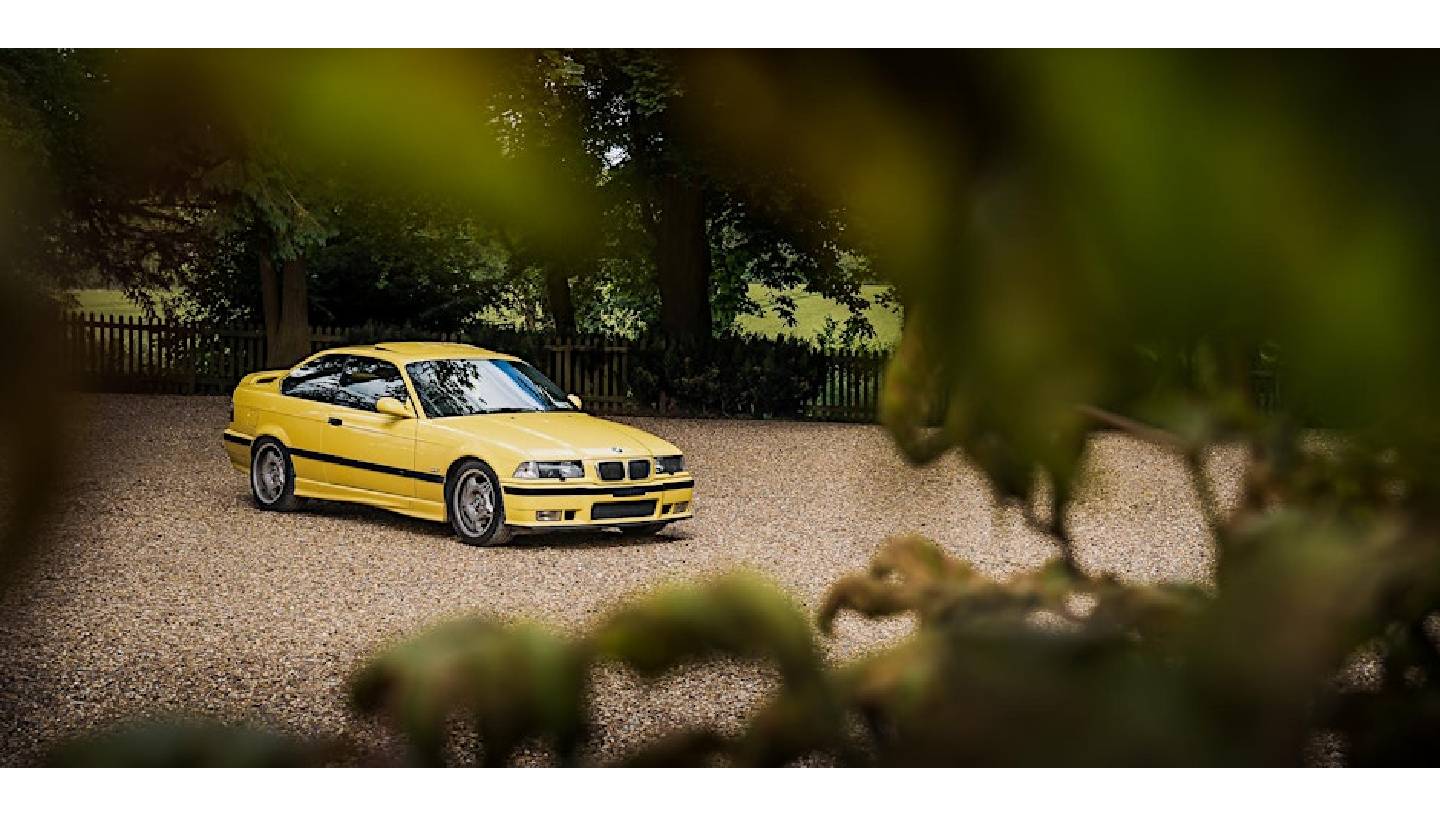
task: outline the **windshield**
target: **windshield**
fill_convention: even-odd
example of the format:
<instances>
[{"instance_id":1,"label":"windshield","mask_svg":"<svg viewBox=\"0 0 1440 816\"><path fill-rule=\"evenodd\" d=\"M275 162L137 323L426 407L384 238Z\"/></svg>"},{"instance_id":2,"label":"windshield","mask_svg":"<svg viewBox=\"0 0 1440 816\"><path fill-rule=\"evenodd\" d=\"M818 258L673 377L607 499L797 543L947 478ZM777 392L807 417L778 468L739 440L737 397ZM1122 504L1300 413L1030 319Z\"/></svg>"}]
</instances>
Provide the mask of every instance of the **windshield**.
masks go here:
<instances>
[{"instance_id":1,"label":"windshield","mask_svg":"<svg viewBox=\"0 0 1440 816\"><path fill-rule=\"evenodd\" d=\"M441 359L408 364L406 367L427 417L435 418L494 413L565 411L574 410L564 391L529 364L521 361L486 359Z\"/></svg>"}]
</instances>

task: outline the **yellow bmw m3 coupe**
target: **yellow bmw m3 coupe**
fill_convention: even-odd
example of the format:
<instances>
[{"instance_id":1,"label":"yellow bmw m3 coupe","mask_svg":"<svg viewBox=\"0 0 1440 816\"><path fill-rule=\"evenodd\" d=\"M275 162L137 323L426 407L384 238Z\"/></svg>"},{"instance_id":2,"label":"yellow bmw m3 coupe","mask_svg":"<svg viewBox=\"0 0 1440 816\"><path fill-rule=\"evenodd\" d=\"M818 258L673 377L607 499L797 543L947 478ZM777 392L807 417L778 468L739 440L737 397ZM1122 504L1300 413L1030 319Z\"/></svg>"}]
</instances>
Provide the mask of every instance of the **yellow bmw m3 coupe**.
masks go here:
<instances>
[{"instance_id":1,"label":"yellow bmw m3 coupe","mask_svg":"<svg viewBox=\"0 0 1440 816\"><path fill-rule=\"evenodd\" d=\"M457 343L396 342L326 350L285 371L265 371L246 376L234 391L231 423L223 433L224 446L235 469L248 473L255 503L264 510L291 510L302 497L357 502L429 520L448 521L460 539L475 546L505 543L517 532L549 529L623 527L649 533L693 515L693 482L679 448L650 433L582 413L580 399L568 395L534 367L515 357Z\"/></svg>"}]
</instances>

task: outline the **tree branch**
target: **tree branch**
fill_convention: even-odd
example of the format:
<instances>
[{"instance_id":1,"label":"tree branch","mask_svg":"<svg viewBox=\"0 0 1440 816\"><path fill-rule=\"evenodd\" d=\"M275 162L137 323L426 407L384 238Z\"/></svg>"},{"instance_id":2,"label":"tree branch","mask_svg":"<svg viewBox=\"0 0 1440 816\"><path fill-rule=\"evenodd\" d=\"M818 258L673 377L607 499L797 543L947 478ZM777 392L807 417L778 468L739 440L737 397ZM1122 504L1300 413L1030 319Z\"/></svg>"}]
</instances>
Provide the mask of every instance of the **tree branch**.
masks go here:
<instances>
[{"instance_id":1,"label":"tree branch","mask_svg":"<svg viewBox=\"0 0 1440 816\"><path fill-rule=\"evenodd\" d=\"M1076 558L1072 538L1064 522L1063 503L1059 497L1059 493L1052 481L1050 519L1047 521L1040 518L1032 504L1028 501L1022 502L1022 518L1031 529L1054 539L1060 551L1062 561L1071 575L1080 578L1086 577L1080 568Z\"/></svg>"},{"instance_id":2,"label":"tree branch","mask_svg":"<svg viewBox=\"0 0 1440 816\"><path fill-rule=\"evenodd\" d=\"M1182 453L1186 452L1190 446L1179 436L1171 432L1089 405L1081 405L1077 407L1081 414L1099 423L1123 432L1135 438L1175 450Z\"/></svg>"},{"instance_id":3,"label":"tree branch","mask_svg":"<svg viewBox=\"0 0 1440 816\"><path fill-rule=\"evenodd\" d=\"M1186 468L1195 490L1202 515L1214 538L1218 544L1221 536L1222 522L1216 497L1212 486L1205 472L1201 455L1205 449L1186 451L1184 458Z\"/></svg>"},{"instance_id":4,"label":"tree branch","mask_svg":"<svg viewBox=\"0 0 1440 816\"><path fill-rule=\"evenodd\" d=\"M1167 448L1181 455L1188 475L1194 487L1202 516L1218 547L1221 543L1222 521L1217 499L1203 466L1204 446L1197 447L1174 433L1148 424L1089 405L1081 405L1078 410L1086 417L1141 440Z\"/></svg>"}]
</instances>

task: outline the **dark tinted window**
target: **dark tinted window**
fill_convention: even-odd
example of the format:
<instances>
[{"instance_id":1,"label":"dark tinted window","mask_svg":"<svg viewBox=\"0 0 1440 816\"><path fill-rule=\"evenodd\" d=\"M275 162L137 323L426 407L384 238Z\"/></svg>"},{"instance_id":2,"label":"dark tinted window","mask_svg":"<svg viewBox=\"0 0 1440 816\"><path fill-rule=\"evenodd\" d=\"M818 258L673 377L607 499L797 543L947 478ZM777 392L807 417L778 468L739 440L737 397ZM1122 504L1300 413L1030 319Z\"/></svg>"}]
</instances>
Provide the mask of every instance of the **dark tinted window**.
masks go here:
<instances>
[{"instance_id":1,"label":"dark tinted window","mask_svg":"<svg viewBox=\"0 0 1440 816\"><path fill-rule=\"evenodd\" d=\"M398 368L391 363L368 357L351 357L342 375L333 400L336 404L352 408L373 411L378 400L383 397L393 397L403 402L408 400L408 393Z\"/></svg>"},{"instance_id":2,"label":"dark tinted window","mask_svg":"<svg viewBox=\"0 0 1440 816\"><path fill-rule=\"evenodd\" d=\"M316 358L296 368L282 382L281 391L284 395L325 402L329 402L338 385L347 357L343 355L329 355Z\"/></svg>"}]
</instances>

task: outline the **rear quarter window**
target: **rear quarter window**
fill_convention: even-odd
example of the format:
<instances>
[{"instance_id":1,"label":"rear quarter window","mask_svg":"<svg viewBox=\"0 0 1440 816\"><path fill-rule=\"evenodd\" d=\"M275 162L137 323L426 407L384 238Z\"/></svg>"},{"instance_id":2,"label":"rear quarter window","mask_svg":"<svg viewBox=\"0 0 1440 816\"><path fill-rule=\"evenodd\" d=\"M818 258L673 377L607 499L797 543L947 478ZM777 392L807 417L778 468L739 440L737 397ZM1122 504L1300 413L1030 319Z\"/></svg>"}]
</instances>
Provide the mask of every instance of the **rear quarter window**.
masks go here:
<instances>
[{"instance_id":1,"label":"rear quarter window","mask_svg":"<svg viewBox=\"0 0 1440 816\"><path fill-rule=\"evenodd\" d=\"M280 390L282 395L330 403L339 384L347 359L345 355L328 355L313 359L294 369L282 382Z\"/></svg>"}]
</instances>

